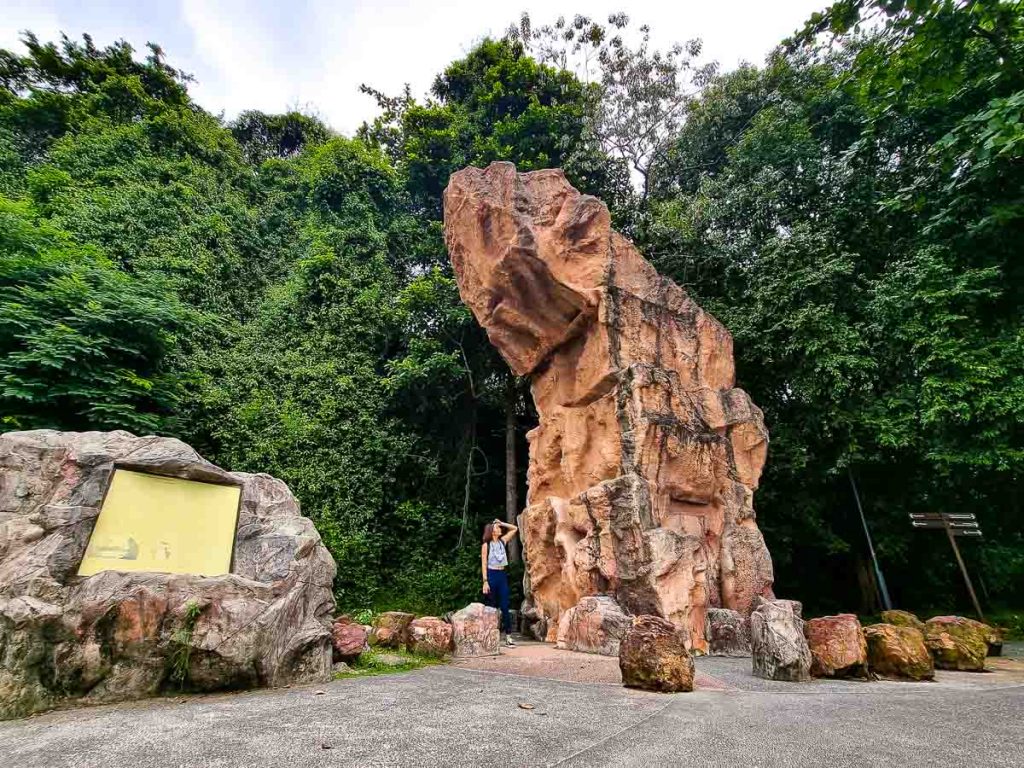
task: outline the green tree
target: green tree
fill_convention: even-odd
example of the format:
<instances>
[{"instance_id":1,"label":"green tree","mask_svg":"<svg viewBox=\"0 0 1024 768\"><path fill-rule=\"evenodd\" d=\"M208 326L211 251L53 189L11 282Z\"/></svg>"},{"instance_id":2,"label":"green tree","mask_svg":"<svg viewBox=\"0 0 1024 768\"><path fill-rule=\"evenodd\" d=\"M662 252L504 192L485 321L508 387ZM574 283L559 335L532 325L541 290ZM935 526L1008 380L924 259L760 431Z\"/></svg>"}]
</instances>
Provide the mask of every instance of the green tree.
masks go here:
<instances>
[{"instance_id":1,"label":"green tree","mask_svg":"<svg viewBox=\"0 0 1024 768\"><path fill-rule=\"evenodd\" d=\"M180 374L169 367L168 355L177 333L186 332L193 319L165 283L131 276L120 271L98 250L76 244L69 235L41 219L29 204L0 197L0 429L128 429L142 433L159 429L178 401L181 388Z\"/></svg>"}]
</instances>

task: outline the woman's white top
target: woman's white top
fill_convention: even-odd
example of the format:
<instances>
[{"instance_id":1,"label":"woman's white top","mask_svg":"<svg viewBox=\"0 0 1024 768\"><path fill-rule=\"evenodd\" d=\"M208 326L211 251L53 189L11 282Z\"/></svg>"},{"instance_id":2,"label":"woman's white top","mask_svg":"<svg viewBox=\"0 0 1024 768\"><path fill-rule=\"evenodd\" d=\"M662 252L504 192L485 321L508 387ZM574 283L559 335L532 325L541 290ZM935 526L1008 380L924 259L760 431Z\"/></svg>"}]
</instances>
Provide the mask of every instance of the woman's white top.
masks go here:
<instances>
[{"instance_id":1,"label":"woman's white top","mask_svg":"<svg viewBox=\"0 0 1024 768\"><path fill-rule=\"evenodd\" d=\"M506 549L504 542L500 540L488 542L488 554L487 567L491 569L498 569L503 568L508 565Z\"/></svg>"}]
</instances>

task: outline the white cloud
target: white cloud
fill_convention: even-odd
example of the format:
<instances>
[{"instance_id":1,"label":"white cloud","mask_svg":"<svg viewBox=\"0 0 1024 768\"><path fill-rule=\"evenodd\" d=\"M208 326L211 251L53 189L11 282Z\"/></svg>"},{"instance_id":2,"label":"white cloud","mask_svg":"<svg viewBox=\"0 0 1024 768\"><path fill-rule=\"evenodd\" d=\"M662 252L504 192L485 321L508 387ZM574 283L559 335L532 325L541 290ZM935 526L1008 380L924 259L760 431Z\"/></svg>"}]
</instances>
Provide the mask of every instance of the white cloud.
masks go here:
<instances>
[{"instance_id":1,"label":"white cloud","mask_svg":"<svg viewBox=\"0 0 1024 768\"><path fill-rule=\"evenodd\" d=\"M55 39L61 28L73 37L90 31L100 46L124 37L140 51L149 39L162 44L171 64L194 74L193 97L208 110L232 117L245 108L279 112L296 106L314 111L337 130L349 133L376 113L372 100L357 91L361 82L395 94L409 81L416 95L423 95L438 72L487 34L498 36L526 9L537 24L582 11L602 21L610 12L627 9L635 25L650 24L654 42L661 47L700 36L705 42L704 55L730 69L744 59L758 64L773 46L797 28L815 10L828 4L828 0L721 0L714 2L647 0L526 0L515 5L474 0L300 0L283 5L279 0L181 0L175 5L157 0L0 0L0 45L11 47L20 29L31 28L44 39Z\"/></svg>"},{"instance_id":2,"label":"white cloud","mask_svg":"<svg viewBox=\"0 0 1024 768\"><path fill-rule=\"evenodd\" d=\"M2 23L0 23L0 48L22 52L23 48L20 43L20 36L23 31L28 30L35 32L42 41L59 39L59 29L58 16L54 10L38 0L1 0L0 5L2 12Z\"/></svg>"}]
</instances>

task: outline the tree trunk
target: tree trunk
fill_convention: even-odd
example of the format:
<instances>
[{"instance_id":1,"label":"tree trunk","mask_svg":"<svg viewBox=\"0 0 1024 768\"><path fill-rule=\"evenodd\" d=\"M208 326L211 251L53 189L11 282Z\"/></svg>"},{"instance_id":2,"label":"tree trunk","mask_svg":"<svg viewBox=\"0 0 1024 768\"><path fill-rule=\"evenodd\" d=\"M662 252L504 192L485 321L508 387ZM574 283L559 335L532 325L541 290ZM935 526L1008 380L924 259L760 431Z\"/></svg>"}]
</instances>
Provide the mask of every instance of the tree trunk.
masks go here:
<instances>
[{"instance_id":1,"label":"tree trunk","mask_svg":"<svg viewBox=\"0 0 1024 768\"><path fill-rule=\"evenodd\" d=\"M507 522L515 524L518 513L516 455L516 402L517 398L515 377L510 373L507 380L505 397L506 415L505 456L505 484L506 508L505 517ZM508 556L510 562L518 562L520 558L519 536L509 541Z\"/></svg>"}]
</instances>

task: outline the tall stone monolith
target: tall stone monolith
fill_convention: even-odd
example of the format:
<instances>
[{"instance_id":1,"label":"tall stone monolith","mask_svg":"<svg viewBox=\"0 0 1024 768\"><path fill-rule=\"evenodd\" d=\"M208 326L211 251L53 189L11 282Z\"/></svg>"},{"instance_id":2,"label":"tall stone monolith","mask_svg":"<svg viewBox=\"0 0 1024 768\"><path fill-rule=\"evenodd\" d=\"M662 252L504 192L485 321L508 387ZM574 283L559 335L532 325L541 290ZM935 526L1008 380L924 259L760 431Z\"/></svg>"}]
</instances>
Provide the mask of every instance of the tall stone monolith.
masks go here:
<instances>
[{"instance_id":1,"label":"tall stone monolith","mask_svg":"<svg viewBox=\"0 0 1024 768\"><path fill-rule=\"evenodd\" d=\"M519 174L511 163L493 163L487 169L467 168L453 175L445 194L445 237L462 298L516 375L529 376L540 424L527 435L530 448L527 507L519 518L527 560L528 610L553 642L561 615L587 595L608 594L630 613L659 615L687 628L693 650L705 651L705 614L709 607L727 607L749 615L758 596L772 597L772 563L755 519L753 497L766 456L768 437L759 408L735 385L732 339L728 331L672 281L659 275L627 238L612 229L608 209L600 200L574 190L559 169Z\"/></svg>"}]
</instances>

